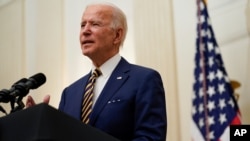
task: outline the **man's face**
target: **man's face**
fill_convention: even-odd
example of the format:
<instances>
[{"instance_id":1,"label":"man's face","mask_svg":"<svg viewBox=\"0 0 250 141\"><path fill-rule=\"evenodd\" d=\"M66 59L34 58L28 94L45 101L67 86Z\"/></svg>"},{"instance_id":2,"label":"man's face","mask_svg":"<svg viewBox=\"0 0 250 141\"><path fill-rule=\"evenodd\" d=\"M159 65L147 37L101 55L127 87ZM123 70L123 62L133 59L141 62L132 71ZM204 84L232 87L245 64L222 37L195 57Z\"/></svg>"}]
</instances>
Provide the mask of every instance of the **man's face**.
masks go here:
<instances>
[{"instance_id":1,"label":"man's face","mask_svg":"<svg viewBox=\"0 0 250 141\"><path fill-rule=\"evenodd\" d=\"M110 7L104 6L91 6L87 8L83 14L81 23L80 38L81 47L83 55L85 55L92 59L92 61L96 59L96 58L100 59L104 58L105 59L113 55L116 50L117 52L117 47L114 47L116 35L116 32L111 28L112 16L112 12Z\"/></svg>"}]
</instances>

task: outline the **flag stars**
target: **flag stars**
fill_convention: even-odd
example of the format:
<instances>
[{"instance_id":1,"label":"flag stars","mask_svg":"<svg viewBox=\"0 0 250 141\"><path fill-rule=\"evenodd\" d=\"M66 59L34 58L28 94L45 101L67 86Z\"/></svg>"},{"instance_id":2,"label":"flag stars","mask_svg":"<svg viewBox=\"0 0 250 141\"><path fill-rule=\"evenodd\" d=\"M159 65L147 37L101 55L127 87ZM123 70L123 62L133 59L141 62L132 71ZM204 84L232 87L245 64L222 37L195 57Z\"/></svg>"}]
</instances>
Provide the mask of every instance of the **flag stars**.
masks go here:
<instances>
[{"instance_id":1,"label":"flag stars","mask_svg":"<svg viewBox=\"0 0 250 141\"><path fill-rule=\"evenodd\" d=\"M206 37L206 30L204 29L201 30L201 35L202 37ZM201 18L200 20L205 20L202 18ZM203 21L201 21L201 22L202 22Z\"/></svg>"},{"instance_id":2,"label":"flag stars","mask_svg":"<svg viewBox=\"0 0 250 141\"><path fill-rule=\"evenodd\" d=\"M208 42L208 49L210 53L214 48L213 44L210 42Z\"/></svg>"},{"instance_id":3,"label":"flag stars","mask_svg":"<svg viewBox=\"0 0 250 141\"><path fill-rule=\"evenodd\" d=\"M210 81L211 83L215 78L215 73L212 71L210 71L208 77L208 78Z\"/></svg>"},{"instance_id":4,"label":"flag stars","mask_svg":"<svg viewBox=\"0 0 250 141\"><path fill-rule=\"evenodd\" d=\"M200 23L204 23L205 21L205 17L204 16L200 16Z\"/></svg>"},{"instance_id":5,"label":"flag stars","mask_svg":"<svg viewBox=\"0 0 250 141\"><path fill-rule=\"evenodd\" d=\"M213 131L209 133L209 137L210 139L214 139L215 138L214 133L214 131Z\"/></svg>"},{"instance_id":6,"label":"flag stars","mask_svg":"<svg viewBox=\"0 0 250 141\"><path fill-rule=\"evenodd\" d=\"M204 125L204 122L203 118L200 118L199 121L199 126L201 129Z\"/></svg>"},{"instance_id":7,"label":"flag stars","mask_svg":"<svg viewBox=\"0 0 250 141\"><path fill-rule=\"evenodd\" d=\"M231 98L228 103L230 104L228 105L230 105L234 108L235 105L234 104L233 100Z\"/></svg>"},{"instance_id":8,"label":"flag stars","mask_svg":"<svg viewBox=\"0 0 250 141\"><path fill-rule=\"evenodd\" d=\"M203 104L200 104L199 107L198 111L200 112L198 113L202 113L204 111L204 107Z\"/></svg>"},{"instance_id":9,"label":"flag stars","mask_svg":"<svg viewBox=\"0 0 250 141\"><path fill-rule=\"evenodd\" d=\"M202 86L199 90L199 96L200 98L204 96L204 91Z\"/></svg>"},{"instance_id":10,"label":"flag stars","mask_svg":"<svg viewBox=\"0 0 250 141\"><path fill-rule=\"evenodd\" d=\"M212 67L214 63L213 57L209 57L209 62L208 63L210 67Z\"/></svg>"},{"instance_id":11,"label":"flag stars","mask_svg":"<svg viewBox=\"0 0 250 141\"><path fill-rule=\"evenodd\" d=\"M207 35L208 39L211 39L212 38L211 33L211 31L209 30L207 30Z\"/></svg>"},{"instance_id":12,"label":"flag stars","mask_svg":"<svg viewBox=\"0 0 250 141\"><path fill-rule=\"evenodd\" d=\"M208 118L208 122L210 126L214 124L215 122L214 121L214 117L213 116Z\"/></svg>"},{"instance_id":13,"label":"flag stars","mask_svg":"<svg viewBox=\"0 0 250 141\"><path fill-rule=\"evenodd\" d=\"M223 84L219 84L219 88L218 88L221 95L224 91L225 93L225 85Z\"/></svg>"},{"instance_id":14,"label":"flag stars","mask_svg":"<svg viewBox=\"0 0 250 141\"><path fill-rule=\"evenodd\" d=\"M216 75L219 79L220 80L223 78L223 74L221 70L217 70L217 74Z\"/></svg>"},{"instance_id":15,"label":"flag stars","mask_svg":"<svg viewBox=\"0 0 250 141\"><path fill-rule=\"evenodd\" d=\"M221 124L222 124L227 121L226 116L226 114L224 113L222 114L220 114L219 120Z\"/></svg>"},{"instance_id":16,"label":"flag stars","mask_svg":"<svg viewBox=\"0 0 250 141\"><path fill-rule=\"evenodd\" d=\"M208 104L208 108L210 112L215 108L215 104L214 101L209 101Z\"/></svg>"},{"instance_id":17,"label":"flag stars","mask_svg":"<svg viewBox=\"0 0 250 141\"><path fill-rule=\"evenodd\" d=\"M215 93L214 87L210 86L209 87L207 92L210 97L212 97Z\"/></svg>"},{"instance_id":18,"label":"flag stars","mask_svg":"<svg viewBox=\"0 0 250 141\"><path fill-rule=\"evenodd\" d=\"M226 99L220 99L219 102L219 106L221 110L225 107L226 107L225 100Z\"/></svg>"},{"instance_id":19,"label":"flag stars","mask_svg":"<svg viewBox=\"0 0 250 141\"><path fill-rule=\"evenodd\" d=\"M204 76L201 72L199 76L199 81L202 82L203 82L204 78Z\"/></svg>"},{"instance_id":20,"label":"flag stars","mask_svg":"<svg viewBox=\"0 0 250 141\"><path fill-rule=\"evenodd\" d=\"M205 8L204 4L202 3L204 2L200 2L200 9L202 12Z\"/></svg>"}]
</instances>

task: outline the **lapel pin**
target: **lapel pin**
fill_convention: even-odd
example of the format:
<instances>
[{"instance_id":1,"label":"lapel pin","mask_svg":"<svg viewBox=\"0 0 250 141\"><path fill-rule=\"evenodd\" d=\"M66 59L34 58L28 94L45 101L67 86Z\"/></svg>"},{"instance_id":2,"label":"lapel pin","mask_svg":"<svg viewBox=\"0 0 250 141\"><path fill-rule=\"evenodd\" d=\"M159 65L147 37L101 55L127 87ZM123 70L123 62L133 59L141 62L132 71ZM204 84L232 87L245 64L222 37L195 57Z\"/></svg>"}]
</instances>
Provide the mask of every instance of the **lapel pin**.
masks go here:
<instances>
[{"instance_id":1,"label":"lapel pin","mask_svg":"<svg viewBox=\"0 0 250 141\"><path fill-rule=\"evenodd\" d=\"M123 78L120 76L116 78L118 79L118 80Z\"/></svg>"}]
</instances>

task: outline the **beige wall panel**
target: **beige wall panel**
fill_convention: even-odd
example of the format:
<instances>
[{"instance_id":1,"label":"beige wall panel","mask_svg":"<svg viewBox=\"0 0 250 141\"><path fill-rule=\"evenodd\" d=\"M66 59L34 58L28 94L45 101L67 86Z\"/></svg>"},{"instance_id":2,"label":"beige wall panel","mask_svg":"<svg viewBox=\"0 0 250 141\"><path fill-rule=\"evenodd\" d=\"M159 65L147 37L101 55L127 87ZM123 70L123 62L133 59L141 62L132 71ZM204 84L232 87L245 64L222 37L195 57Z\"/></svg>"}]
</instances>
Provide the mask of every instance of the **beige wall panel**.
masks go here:
<instances>
[{"instance_id":1,"label":"beige wall panel","mask_svg":"<svg viewBox=\"0 0 250 141\"><path fill-rule=\"evenodd\" d=\"M7 3L7 2L0 6L0 61L0 65L1 63L0 70L0 89L10 89L11 85L15 82L22 78L25 74L25 65L24 58L25 60L24 43L24 31L23 6L23 0L17 0L19 1L14 1ZM0 103L0 105L4 106L5 109L8 113L10 110L10 104ZM0 116L4 114L0 113Z\"/></svg>"},{"instance_id":2,"label":"beige wall panel","mask_svg":"<svg viewBox=\"0 0 250 141\"><path fill-rule=\"evenodd\" d=\"M166 92L167 110L168 123L167 140L180 140L178 106L179 108L177 98L178 96L176 88L176 74L175 49L173 41L173 29L172 16L171 1L161 0L156 1L152 0L144 1L146 0L135 0L134 3L134 27L135 43L135 47L136 63L142 65L146 66L151 67L159 71L162 76L163 81Z\"/></svg>"},{"instance_id":3,"label":"beige wall panel","mask_svg":"<svg viewBox=\"0 0 250 141\"><path fill-rule=\"evenodd\" d=\"M47 78L46 83L37 90L30 93L34 98L37 102L41 102L45 95L50 94L51 96L51 100L50 104L55 107L58 107L58 105L63 87L63 76L64 70L63 66L64 61L64 45L63 34L64 36L63 27L63 1L59 0L26 0L25 3L25 46L26 52L27 74L32 75L36 73L41 72L45 74Z\"/></svg>"},{"instance_id":4,"label":"beige wall panel","mask_svg":"<svg viewBox=\"0 0 250 141\"><path fill-rule=\"evenodd\" d=\"M33 75L40 72L44 73L47 78L47 82L36 90L30 90L29 94L33 96L35 100L39 103L41 102L43 97L47 94L51 94L51 105L57 107L59 102L62 89L63 76L63 55L64 51L63 40L62 16L63 16L62 8L63 1L59 0L13 0L0 7L1 30L0 35L0 57L1 64L0 75L2 80L0 84L2 88L9 89L13 83L22 78L28 78ZM26 98L25 96L22 102L25 102ZM8 113L10 109L5 109ZM10 108L9 104L6 108Z\"/></svg>"}]
</instances>

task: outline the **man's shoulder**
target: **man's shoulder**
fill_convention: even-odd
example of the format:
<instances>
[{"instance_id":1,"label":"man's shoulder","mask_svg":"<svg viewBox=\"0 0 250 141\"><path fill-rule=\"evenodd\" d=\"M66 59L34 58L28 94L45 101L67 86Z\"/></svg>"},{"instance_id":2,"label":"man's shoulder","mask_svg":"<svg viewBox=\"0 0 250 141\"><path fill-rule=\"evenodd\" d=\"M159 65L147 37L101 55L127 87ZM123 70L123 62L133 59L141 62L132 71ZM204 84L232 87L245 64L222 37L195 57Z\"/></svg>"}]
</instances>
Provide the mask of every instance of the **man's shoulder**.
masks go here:
<instances>
[{"instance_id":1,"label":"man's shoulder","mask_svg":"<svg viewBox=\"0 0 250 141\"><path fill-rule=\"evenodd\" d=\"M151 72L152 71L156 71L156 70L150 67L136 64L131 64L131 69L142 71L146 71Z\"/></svg>"}]
</instances>

